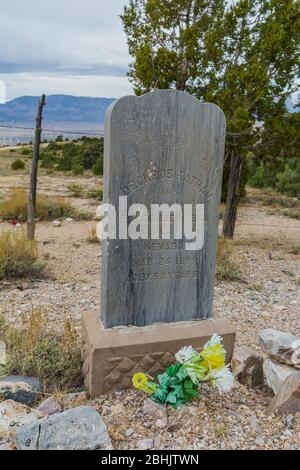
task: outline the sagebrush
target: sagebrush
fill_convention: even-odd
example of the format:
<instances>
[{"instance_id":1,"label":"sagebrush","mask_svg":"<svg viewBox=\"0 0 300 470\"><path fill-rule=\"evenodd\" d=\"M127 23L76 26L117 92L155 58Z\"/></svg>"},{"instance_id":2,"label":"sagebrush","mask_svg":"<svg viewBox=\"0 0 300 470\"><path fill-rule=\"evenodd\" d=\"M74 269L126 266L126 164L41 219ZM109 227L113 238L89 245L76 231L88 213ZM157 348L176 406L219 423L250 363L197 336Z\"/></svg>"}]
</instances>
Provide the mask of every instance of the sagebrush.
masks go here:
<instances>
[{"instance_id":1,"label":"sagebrush","mask_svg":"<svg viewBox=\"0 0 300 470\"><path fill-rule=\"evenodd\" d=\"M15 278L40 275L44 265L38 260L38 254L37 243L27 238L23 231L19 230L14 231L5 231L0 234L0 279L13 277Z\"/></svg>"},{"instance_id":2,"label":"sagebrush","mask_svg":"<svg viewBox=\"0 0 300 470\"><path fill-rule=\"evenodd\" d=\"M75 391L81 389L83 382L81 371L82 364L81 360L80 345L78 335L71 321L65 317L64 322L64 327L57 332L50 323L48 313L45 309L39 308L35 309L33 308L28 317L22 319L22 328L18 329L9 324L5 318L4 313L0 313L0 338L5 341L7 350L7 358L5 366L5 373L9 375L24 375L38 378L44 384L44 392L50 393L57 392L65 393L69 391Z\"/></svg>"},{"instance_id":3,"label":"sagebrush","mask_svg":"<svg viewBox=\"0 0 300 470\"><path fill-rule=\"evenodd\" d=\"M75 208L63 198L52 198L42 195L37 195L36 212L36 218L40 220L51 220L63 217L71 217L75 219L86 219L90 217L90 215L79 211ZM27 222L28 202L28 196L26 192L22 190L14 190L8 199L0 203L0 215L4 220L15 219L21 222Z\"/></svg>"}]
</instances>

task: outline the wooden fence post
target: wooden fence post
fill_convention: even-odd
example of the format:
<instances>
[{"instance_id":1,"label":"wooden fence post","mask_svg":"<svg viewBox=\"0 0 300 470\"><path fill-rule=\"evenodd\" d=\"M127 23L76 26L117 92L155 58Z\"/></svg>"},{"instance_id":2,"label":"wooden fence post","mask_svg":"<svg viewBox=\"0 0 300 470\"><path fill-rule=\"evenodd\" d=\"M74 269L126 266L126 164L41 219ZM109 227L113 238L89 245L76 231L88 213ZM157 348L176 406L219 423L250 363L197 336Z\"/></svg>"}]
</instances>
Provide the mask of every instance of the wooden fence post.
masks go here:
<instances>
[{"instance_id":1,"label":"wooden fence post","mask_svg":"<svg viewBox=\"0 0 300 470\"><path fill-rule=\"evenodd\" d=\"M36 200L37 181L38 161L39 163L40 146L42 127L42 116L43 108L45 105L45 95L42 95L38 106L36 118L35 137L33 150L32 165L30 180L29 196L28 205L27 230L27 235L29 239L34 239L35 229L35 222Z\"/></svg>"}]
</instances>

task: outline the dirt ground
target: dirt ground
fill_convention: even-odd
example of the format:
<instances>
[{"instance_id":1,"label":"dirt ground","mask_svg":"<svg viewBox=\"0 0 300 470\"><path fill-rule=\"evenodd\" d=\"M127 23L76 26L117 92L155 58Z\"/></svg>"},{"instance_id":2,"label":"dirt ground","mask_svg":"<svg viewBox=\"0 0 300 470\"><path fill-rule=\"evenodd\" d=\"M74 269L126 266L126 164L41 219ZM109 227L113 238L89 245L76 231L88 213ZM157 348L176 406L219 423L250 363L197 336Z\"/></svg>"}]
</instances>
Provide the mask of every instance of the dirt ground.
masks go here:
<instances>
[{"instance_id":1,"label":"dirt ground","mask_svg":"<svg viewBox=\"0 0 300 470\"><path fill-rule=\"evenodd\" d=\"M242 271L242 279L234 282L216 282L214 311L234 324L237 331L237 344L253 345L257 349L257 334L262 328L272 327L300 335L300 254L295 254L300 244L300 220L280 215L268 215L268 208L258 204L240 204L236 229L234 256ZM140 439L150 437L154 439L153 447L164 449L239 448L300 449L300 416L295 416L293 430L286 426L285 417L265 417L264 412L269 398L259 391L237 384L231 396L221 399L204 391L203 399L192 404L174 426L174 411L169 412L169 425L161 430L155 423L141 418L142 395L129 391L102 398L94 402L106 419L113 437L116 448L124 449L137 447ZM36 233L41 258L46 262L45 277L37 280L0 281L0 307L11 323L20 324L22 314L28 314L33 307L43 307L48 310L51 321L59 328L65 315L70 316L79 329L81 316L84 311L100 308L100 244L87 242L89 234L95 225L96 221L63 221L61 227L54 227L52 222L38 223ZM100 188L101 180L93 177L44 176L39 178L39 191L48 195L69 197L68 184L76 182L90 189ZM27 188L28 175L0 176L0 196L5 197L12 188ZM97 201L78 198L69 198L75 206L92 211L96 211ZM0 230L21 230L5 222L0 222ZM117 395L120 409L114 409ZM255 429L253 418L259 423Z\"/></svg>"}]
</instances>

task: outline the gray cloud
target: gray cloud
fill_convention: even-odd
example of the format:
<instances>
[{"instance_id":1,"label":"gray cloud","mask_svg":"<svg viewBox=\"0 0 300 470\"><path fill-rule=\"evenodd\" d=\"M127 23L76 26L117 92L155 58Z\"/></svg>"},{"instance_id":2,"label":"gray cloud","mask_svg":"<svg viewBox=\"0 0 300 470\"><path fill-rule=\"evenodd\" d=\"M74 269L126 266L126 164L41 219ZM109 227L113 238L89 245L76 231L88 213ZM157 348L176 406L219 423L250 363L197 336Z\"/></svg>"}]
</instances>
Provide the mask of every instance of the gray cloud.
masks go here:
<instances>
[{"instance_id":1,"label":"gray cloud","mask_svg":"<svg viewBox=\"0 0 300 470\"><path fill-rule=\"evenodd\" d=\"M18 88L17 75L32 74L36 84L39 74L43 75L43 86L46 85L46 74L51 78L51 90L53 86L53 74L57 76L59 84L66 81L61 79L68 77L81 77L85 80L87 88L86 95L90 94L88 83L92 76L96 77L90 82L95 85L95 78L99 78L99 83L106 82L105 77L120 78L120 92L124 90L124 82L130 59L128 55L126 41L119 16L127 0L114 0L110 2L106 0L52 0L45 2L38 0L1 0L0 21L0 79L6 82L10 96L17 96L20 90L24 88L24 83ZM56 92L66 92L65 88ZM27 94L32 94L30 88ZM13 75L13 82L9 83Z\"/></svg>"}]
</instances>

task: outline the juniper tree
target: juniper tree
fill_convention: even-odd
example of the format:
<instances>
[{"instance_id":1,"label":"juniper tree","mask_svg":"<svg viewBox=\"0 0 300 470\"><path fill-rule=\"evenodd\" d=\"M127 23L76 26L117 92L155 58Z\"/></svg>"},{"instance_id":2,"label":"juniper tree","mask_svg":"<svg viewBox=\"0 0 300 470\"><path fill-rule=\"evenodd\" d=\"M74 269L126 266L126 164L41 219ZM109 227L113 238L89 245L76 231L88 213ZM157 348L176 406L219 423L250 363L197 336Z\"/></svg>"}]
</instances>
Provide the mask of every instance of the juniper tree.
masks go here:
<instances>
[{"instance_id":1,"label":"juniper tree","mask_svg":"<svg viewBox=\"0 0 300 470\"><path fill-rule=\"evenodd\" d=\"M129 76L138 95L154 89L171 88L190 92L203 101L209 101L217 104L224 110L227 120L227 132L225 162L229 169L226 206L223 231L224 236L233 238L236 216L240 178L243 162L247 153L262 144L261 134L266 120L273 118L279 120L286 111L285 104L286 98L293 90L295 79L299 70L299 43L300 17L299 0L239 0L235 1L217 0L131 0L121 16L128 42L129 53L134 58L130 66Z\"/></svg>"}]
</instances>

